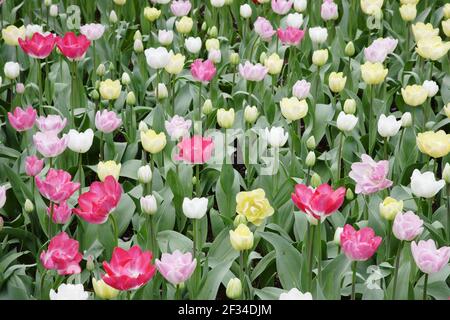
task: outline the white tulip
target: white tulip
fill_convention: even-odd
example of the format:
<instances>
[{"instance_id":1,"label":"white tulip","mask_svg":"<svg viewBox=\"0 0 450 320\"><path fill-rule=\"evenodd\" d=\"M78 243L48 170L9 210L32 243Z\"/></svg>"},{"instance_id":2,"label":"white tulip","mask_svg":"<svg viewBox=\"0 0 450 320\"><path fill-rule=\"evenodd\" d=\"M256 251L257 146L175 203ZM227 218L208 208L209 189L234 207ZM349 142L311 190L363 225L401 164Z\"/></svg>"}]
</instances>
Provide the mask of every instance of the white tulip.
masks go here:
<instances>
[{"instance_id":1,"label":"white tulip","mask_svg":"<svg viewBox=\"0 0 450 320\"><path fill-rule=\"evenodd\" d=\"M136 39L134 42L133 48L135 52L140 53L144 51L144 47L143 43L141 39Z\"/></svg>"},{"instance_id":2,"label":"white tulip","mask_svg":"<svg viewBox=\"0 0 450 320\"><path fill-rule=\"evenodd\" d=\"M225 3L225 0L210 0L212 6L218 8L223 7Z\"/></svg>"},{"instance_id":3,"label":"white tulip","mask_svg":"<svg viewBox=\"0 0 450 320\"><path fill-rule=\"evenodd\" d=\"M154 215L157 211L157 202L155 196L151 195L146 195L148 196L142 197L140 199L140 203L142 212L148 215Z\"/></svg>"},{"instance_id":4,"label":"white tulip","mask_svg":"<svg viewBox=\"0 0 450 320\"><path fill-rule=\"evenodd\" d=\"M82 284L75 284L77 285L69 284L61 284L58 288L56 293L52 288L50 291L50 300L87 300L89 295L88 296L88 292L84 291L84 288Z\"/></svg>"},{"instance_id":5,"label":"white tulip","mask_svg":"<svg viewBox=\"0 0 450 320\"><path fill-rule=\"evenodd\" d=\"M249 4L245 4L240 6L240 13L241 17L246 18L244 19L251 17L252 13L252 9Z\"/></svg>"},{"instance_id":6,"label":"white tulip","mask_svg":"<svg viewBox=\"0 0 450 320\"><path fill-rule=\"evenodd\" d=\"M150 166L148 165L144 165L146 166L141 166L138 170L137 174L139 182L143 184L150 183L152 179L152 171Z\"/></svg>"},{"instance_id":7,"label":"white tulip","mask_svg":"<svg viewBox=\"0 0 450 320\"><path fill-rule=\"evenodd\" d=\"M412 116L410 112L406 112L401 116L402 127L410 127L412 124Z\"/></svg>"},{"instance_id":8,"label":"white tulip","mask_svg":"<svg viewBox=\"0 0 450 320\"><path fill-rule=\"evenodd\" d=\"M298 12L304 12L306 10L307 6L307 0L294 0L294 9Z\"/></svg>"},{"instance_id":9,"label":"white tulip","mask_svg":"<svg viewBox=\"0 0 450 320\"><path fill-rule=\"evenodd\" d=\"M212 49L214 50L210 50L208 54L208 59L217 64L221 62L221 52L220 50L216 50Z\"/></svg>"},{"instance_id":10,"label":"white tulip","mask_svg":"<svg viewBox=\"0 0 450 320\"><path fill-rule=\"evenodd\" d=\"M183 212L185 216L191 219L200 219L206 214L208 206L208 199L206 198L196 198L190 199L185 197L183 201L182 206Z\"/></svg>"},{"instance_id":11,"label":"white tulip","mask_svg":"<svg viewBox=\"0 0 450 320\"><path fill-rule=\"evenodd\" d=\"M338 116L337 121L337 125L338 129L345 132L350 131L354 129L358 121L358 118L352 114L346 114L345 112L341 111Z\"/></svg>"},{"instance_id":12,"label":"white tulip","mask_svg":"<svg viewBox=\"0 0 450 320\"><path fill-rule=\"evenodd\" d=\"M433 81L425 80L422 86L428 93L428 97L430 98L433 97L438 93L439 89L439 87L435 81Z\"/></svg>"},{"instance_id":13,"label":"white tulip","mask_svg":"<svg viewBox=\"0 0 450 320\"><path fill-rule=\"evenodd\" d=\"M68 134L68 148L73 151L79 153L86 153L91 147L93 143L94 133L92 129L88 129L84 132L79 132L73 129L71 129Z\"/></svg>"},{"instance_id":14,"label":"white tulip","mask_svg":"<svg viewBox=\"0 0 450 320\"><path fill-rule=\"evenodd\" d=\"M170 60L170 55L166 48L162 47L157 47L159 48L150 48L146 50L145 49L145 54L147 62L147 63L151 68L156 69L161 69L165 67L166 67Z\"/></svg>"},{"instance_id":15,"label":"white tulip","mask_svg":"<svg viewBox=\"0 0 450 320\"><path fill-rule=\"evenodd\" d=\"M336 228L334 236L333 241L335 244L340 245L340 237L343 231L343 228L341 227L337 227L339 228Z\"/></svg>"},{"instance_id":16,"label":"white tulip","mask_svg":"<svg viewBox=\"0 0 450 320\"><path fill-rule=\"evenodd\" d=\"M413 194L418 197L431 198L435 196L445 185L445 180L436 180L433 172L429 171L422 174L418 169L415 169L411 177L411 189Z\"/></svg>"},{"instance_id":17,"label":"white tulip","mask_svg":"<svg viewBox=\"0 0 450 320\"><path fill-rule=\"evenodd\" d=\"M383 114L379 117L378 124L378 132L382 137L386 138L395 136L399 131L402 125L402 121L400 120L396 120L396 116L390 115L387 117Z\"/></svg>"},{"instance_id":18,"label":"white tulip","mask_svg":"<svg viewBox=\"0 0 450 320\"><path fill-rule=\"evenodd\" d=\"M292 13L287 15L286 22L287 26L289 26L295 28L299 28L302 26L303 22L303 15L299 13Z\"/></svg>"},{"instance_id":19,"label":"white tulip","mask_svg":"<svg viewBox=\"0 0 450 320\"><path fill-rule=\"evenodd\" d=\"M185 46L187 50L191 53L196 54L200 51L202 46L202 42L200 37L190 37L185 40Z\"/></svg>"},{"instance_id":20,"label":"white tulip","mask_svg":"<svg viewBox=\"0 0 450 320\"><path fill-rule=\"evenodd\" d=\"M313 43L317 44L321 44L327 42L328 32L326 28L318 27L313 27L309 29L309 35Z\"/></svg>"},{"instance_id":21,"label":"white tulip","mask_svg":"<svg viewBox=\"0 0 450 320\"><path fill-rule=\"evenodd\" d=\"M155 1L159 4L167 4L172 0L157 0Z\"/></svg>"},{"instance_id":22,"label":"white tulip","mask_svg":"<svg viewBox=\"0 0 450 320\"><path fill-rule=\"evenodd\" d=\"M273 127L269 130L267 127L265 130L265 137L269 144L270 145L274 148L278 148L283 146L287 142L289 135L287 131L286 133L282 127Z\"/></svg>"},{"instance_id":23,"label":"white tulip","mask_svg":"<svg viewBox=\"0 0 450 320\"><path fill-rule=\"evenodd\" d=\"M19 76L20 72L20 67L19 63L13 62L7 62L4 66L4 71L5 75L8 79L13 80L17 78Z\"/></svg>"},{"instance_id":24,"label":"white tulip","mask_svg":"<svg viewBox=\"0 0 450 320\"><path fill-rule=\"evenodd\" d=\"M308 292L304 293L300 292L297 288L292 288L292 289L286 292L280 294L279 299L280 300L313 300L311 293Z\"/></svg>"},{"instance_id":25,"label":"white tulip","mask_svg":"<svg viewBox=\"0 0 450 320\"><path fill-rule=\"evenodd\" d=\"M6 187L4 186L0 186L0 210L5 205L6 199Z\"/></svg>"},{"instance_id":26,"label":"white tulip","mask_svg":"<svg viewBox=\"0 0 450 320\"><path fill-rule=\"evenodd\" d=\"M172 30L159 30L158 35L158 41L159 41L161 45L169 45L173 42L174 34Z\"/></svg>"},{"instance_id":27,"label":"white tulip","mask_svg":"<svg viewBox=\"0 0 450 320\"><path fill-rule=\"evenodd\" d=\"M51 4L49 11L49 15L52 17L56 17L58 14L58 6L54 4L52 6Z\"/></svg>"},{"instance_id":28,"label":"white tulip","mask_svg":"<svg viewBox=\"0 0 450 320\"><path fill-rule=\"evenodd\" d=\"M25 34L27 38L31 38L34 34L34 33L38 33L43 34L43 29L41 25L32 24L28 24L26 27L26 29Z\"/></svg>"}]
</instances>

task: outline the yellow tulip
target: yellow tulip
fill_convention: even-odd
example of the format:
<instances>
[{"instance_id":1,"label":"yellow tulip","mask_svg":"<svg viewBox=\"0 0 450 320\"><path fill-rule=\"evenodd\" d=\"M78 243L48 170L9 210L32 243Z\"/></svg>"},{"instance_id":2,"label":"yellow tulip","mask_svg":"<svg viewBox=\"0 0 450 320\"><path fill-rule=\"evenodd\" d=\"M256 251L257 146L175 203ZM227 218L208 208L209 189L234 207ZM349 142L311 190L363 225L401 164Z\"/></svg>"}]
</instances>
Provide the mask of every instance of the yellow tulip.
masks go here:
<instances>
[{"instance_id":1,"label":"yellow tulip","mask_svg":"<svg viewBox=\"0 0 450 320\"><path fill-rule=\"evenodd\" d=\"M169 62L166 66L165 69L169 74L173 74L175 75L181 73L184 67L185 60L185 56L179 53L177 54L171 54Z\"/></svg>"},{"instance_id":2,"label":"yellow tulip","mask_svg":"<svg viewBox=\"0 0 450 320\"><path fill-rule=\"evenodd\" d=\"M383 64L382 64L378 62L376 63L366 62L365 64L361 65L361 71L362 77L365 83L369 85L376 85L382 83L385 79L388 73L388 69L384 68Z\"/></svg>"},{"instance_id":3,"label":"yellow tulip","mask_svg":"<svg viewBox=\"0 0 450 320\"><path fill-rule=\"evenodd\" d=\"M402 19L407 22L413 21L416 18L417 14L417 9L415 4L403 4L399 9L400 14Z\"/></svg>"},{"instance_id":4,"label":"yellow tulip","mask_svg":"<svg viewBox=\"0 0 450 320\"><path fill-rule=\"evenodd\" d=\"M288 120L291 121L295 121L303 118L307 115L308 111L308 105L306 101L307 100L300 100L295 97L291 97L293 98L283 98L280 103L281 112L284 117Z\"/></svg>"},{"instance_id":5,"label":"yellow tulip","mask_svg":"<svg viewBox=\"0 0 450 320\"><path fill-rule=\"evenodd\" d=\"M320 67L324 65L327 62L328 58L328 51L327 49L323 49L321 50L315 50L313 53L312 60L313 64Z\"/></svg>"},{"instance_id":6,"label":"yellow tulip","mask_svg":"<svg viewBox=\"0 0 450 320\"><path fill-rule=\"evenodd\" d=\"M241 192L237 194L236 199L237 204L236 207L236 211L237 213L245 216L247 220L257 226L261 225L265 218L274 215L274 210L265 196L265 193L263 189L256 189L256 190L245 192Z\"/></svg>"},{"instance_id":7,"label":"yellow tulip","mask_svg":"<svg viewBox=\"0 0 450 320\"><path fill-rule=\"evenodd\" d=\"M228 129L232 127L234 123L235 119L235 112L233 108L226 110L222 108L217 111L217 121L220 127L223 128Z\"/></svg>"},{"instance_id":8,"label":"yellow tulip","mask_svg":"<svg viewBox=\"0 0 450 320\"><path fill-rule=\"evenodd\" d=\"M438 35L439 33L439 29L432 27L434 26L430 23L426 24L422 22L415 23L417 24L412 25L412 30L415 41L417 42L423 39L430 38Z\"/></svg>"},{"instance_id":9,"label":"yellow tulip","mask_svg":"<svg viewBox=\"0 0 450 320\"><path fill-rule=\"evenodd\" d=\"M441 130L436 132L428 131L423 133L419 133L416 140L418 148L421 152L430 156L434 158L438 158L446 156L450 151L450 134L447 134L445 131Z\"/></svg>"},{"instance_id":10,"label":"yellow tulip","mask_svg":"<svg viewBox=\"0 0 450 320\"><path fill-rule=\"evenodd\" d=\"M163 150L167 143L165 134L162 132L158 134L153 130L150 129L146 131L141 131L140 136L141 134L141 142L144 149L146 151L152 154L155 154L160 152Z\"/></svg>"},{"instance_id":11,"label":"yellow tulip","mask_svg":"<svg viewBox=\"0 0 450 320\"><path fill-rule=\"evenodd\" d=\"M409 85L405 88L402 88L401 91L402 96L406 104L413 107L418 106L422 104L426 101L428 97L428 93L427 91L423 86L419 85Z\"/></svg>"},{"instance_id":12,"label":"yellow tulip","mask_svg":"<svg viewBox=\"0 0 450 320\"><path fill-rule=\"evenodd\" d=\"M360 1L361 9L365 14L370 15L374 15L381 11L381 9L383 5L384 0L362 0Z\"/></svg>"},{"instance_id":13,"label":"yellow tulip","mask_svg":"<svg viewBox=\"0 0 450 320\"><path fill-rule=\"evenodd\" d=\"M444 42L438 35L433 37L427 38L419 40L417 43L416 51L421 57L435 61L445 56L450 48L450 42Z\"/></svg>"},{"instance_id":14,"label":"yellow tulip","mask_svg":"<svg viewBox=\"0 0 450 320\"><path fill-rule=\"evenodd\" d=\"M100 162L98 163L97 170L97 174L100 180L100 181L104 181L108 176L113 176L117 181L119 178L121 168L121 164L111 160L112 161Z\"/></svg>"},{"instance_id":15,"label":"yellow tulip","mask_svg":"<svg viewBox=\"0 0 450 320\"><path fill-rule=\"evenodd\" d=\"M284 61L284 60L280 58L278 54L274 53L264 60L264 64L267 69L268 67L268 69L269 74L274 75L276 75L280 73L282 69Z\"/></svg>"},{"instance_id":16,"label":"yellow tulip","mask_svg":"<svg viewBox=\"0 0 450 320\"><path fill-rule=\"evenodd\" d=\"M450 19L446 19L448 20L442 21L441 25L442 23L442 29L444 33L447 37L450 37Z\"/></svg>"},{"instance_id":17,"label":"yellow tulip","mask_svg":"<svg viewBox=\"0 0 450 320\"><path fill-rule=\"evenodd\" d=\"M443 10L444 16L446 19L450 19L450 3L446 3Z\"/></svg>"},{"instance_id":18,"label":"yellow tulip","mask_svg":"<svg viewBox=\"0 0 450 320\"><path fill-rule=\"evenodd\" d=\"M205 48L208 50L206 51L216 50L220 50L220 44L219 40L215 38L210 38L212 39L207 39L205 43Z\"/></svg>"},{"instance_id":19,"label":"yellow tulip","mask_svg":"<svg viewBox=\"0 0 450 320\"><path fill-rule=\"evenodd\" d=\"M417 5L419 1L420 0L402 0L399 2L403 5L409 5L407 4Z\"/></svg>"},{"instance_id":20,"label":"yellow tulip","mask_svg":"<svg viewBox=\"0 0 450 320\"><path fill-rule=\"evenodd\" d=\"M92 282L94 291L97 297L102 298L100 299L110 300L116 298L119 294L120 291L111 287L102 280L97 280L94 278L92 278Z\"/></svg>"},{"instance_id":21,"label":"yellow tulip","mask_svg":"<svg viewBox=\"0 0 450 320\"><path fill-rule=\"evenodd\" d=\"M193 26L193 22L192 18L185 16L183 16L180 20L175 22L176 28L177 31L182 34L187 34L191 32Z\"/></svg>"},{"instance_id":22,"label":"yellow tulip","mask_svg":"<svg viewBox=\"0 0 450 320\"><path fill-rule=\"evenodd\" d=\"M144 16L148 21L153 22L159 18L161 14L161 11L155 8L151 7L146 7L144 10Z\"/></svg>"},{"instance_id":23,"label":"yellow tulip","mask_svg":"<svg viewBox=\"0 0 450 320\"><path fill-rule=\"evenodd\" d=\"M119 98L121 93L122 87L120 80L118 80L112 81L111 79L107 79L107 80L100 82L100 89L99 87L100 94L103 100L115 100Z\"/></svg>"},{"instance_id":24,"label":"yellow tulip","mask_svg":"<svg viewBox=\"0 0 450 320\"><path fill-rule=\"evenodd\" d=\"M396 215L401 212L402 212L403 208L403 201L398 201L392 197L388 197L384 199L384 200L379 206L380 214L384 219L389 220L394 220Z\"/></svg>"},{"instance_id":25,"label":"yellow tulip","mask_svg":"<svg viewBox=\"0 0 450 320\"><path fill-rule=\"evenodd\" d=\"M234 231L230 230L229 232L230 236L230 241L233 248L237 251L242 251L251 249L253 247L254 237L253 233L250 230L245 224L240 224Z\"/></svg>"},{"instance_id":26,"label":"yellow tulip","mask_svg":"<svg viewBox=\"0 0 450 320\"><path fill-rule=\"evenodd\" d=\"M26 32L26 28L23 26L19 28L13 25L9 25L9 26L3 29L2 32L2 37L7 45L12 46L18 46L18 39L20 38L24 39L25 37Z\"/></svg>"},{"instance_id":27,"label":"yellow tulip","mask_svg":"<svg viewBox=\"0 0 450 320\"><path fill-rule=\"evenodd\" d=\"M347 77L344 77L342 72L336 73L337 72L332 72L329 77L329 87L332 92L337 93L341 92L345 87Z\"/></svg>"}]
</instances>

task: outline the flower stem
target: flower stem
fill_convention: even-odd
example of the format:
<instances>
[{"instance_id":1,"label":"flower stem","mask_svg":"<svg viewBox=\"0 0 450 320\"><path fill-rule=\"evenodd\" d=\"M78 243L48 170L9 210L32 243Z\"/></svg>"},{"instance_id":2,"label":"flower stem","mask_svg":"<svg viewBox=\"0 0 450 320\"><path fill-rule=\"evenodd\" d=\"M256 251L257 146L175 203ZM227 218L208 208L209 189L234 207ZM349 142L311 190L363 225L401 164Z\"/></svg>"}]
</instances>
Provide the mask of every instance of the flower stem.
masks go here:
<instances>
[{"instance_id":1,"label":"flower stem","mask_svg":"<svg viewBox=\"0 0 450 320\"><path fill-rule=\"evenodd\" d=\"M84 180L82 176L82 153L79 153L79 161L78 165L79 179L79 184L80 184L78 192L79 196L81 196L83 183Z\"/></svg>"},{"instance_id":2,"label":"flower stem","mask_svg":"<svg viewBox=\"0 0 450 320\"><path fill-rule=\"evenodd\" d=\"M317 277L318 275L318 282L320 286L321 280L321 263L322 255L321 236L321 221L319 221L317 227L318 248L317 258L318 268L318 272Z\"/></svg>"},{"instance_id":3,"label":"flower stem","mask_svg":"<svg viewBox=\"0 0 450 320\"><path fill-rule=\"evenodd\" d=\"M308 261L308 291L311 291L312 279L312 275L313 261L312 257L313 253L313 243L314 239L315 227L309 223L308 226Z\"/></svg>"},{"instance_id":4,"label":"flower stem","mask_svg":"<svg viewBox=\"0 0 450 320\"><path fill-rule=\"evenodd\" d=\"M246 296L246 292L245 287L246 289L246 284L244 268L244 251L240 251L239 261L240 269L240 278L242 285L242 299L245 300Z\"/></svg>"},{"instance_id":5,"label":"flower stem","mask_svg":"<svg viewBox=\"0 0 450 320\"><path fill-rule=\"evenodd\" d=\"M427 300L427 291L428 279L429 275L427 274L425 274L424 284L423 291L423 300Z\"/></svg>"},{"instance_id":6,"label":"flower stem","mask_svg":"<svg viewBox=\"0 0 450 320\"><path fill-rule=\"evenodd\" d=\"M355 300L355 296L356 292L355 290L356 288L356 273L357 261L353 261L352 266L352 283L351 296L351 300Z\"/></svg>"},{"instance_id":7,"label":"flower stem","mask_svg":"<svg viewBox=\"0 0 450 320\"><path fill-rule=\"evenodd\" d=\"M398 276L399 269L400 263L400 259L401 253L403 246L404 242L402 241L401 241L398 248L395 265L393 280L393 285L392 300L395 300L396 298L396 292Z\"/></svg>"},{"instance_id":8,"label":"flower stem","mask_svg":"<svg viewBox=\"0 0 450 320\"><path fill-rule=\"evenodd\" d=\"M118 247L118 243L119 241L118 236L119 238L117 222L113 214L111 213L109 216L110 218L113 231L115 239L115 246Z\"/></svg>"},{"instance_id":9,"label":"flower stem","mask_svg":"<svg viewBox=\"0 0 450 320\"><path fill-rule=\"evenodd\" d=\"M338 160L338 164L337 177L337 181L338 183L341 178L342 164L342 156L344 143L345 137L344 133L342 131L339 145Z\"/></svg>"}]
</instances>

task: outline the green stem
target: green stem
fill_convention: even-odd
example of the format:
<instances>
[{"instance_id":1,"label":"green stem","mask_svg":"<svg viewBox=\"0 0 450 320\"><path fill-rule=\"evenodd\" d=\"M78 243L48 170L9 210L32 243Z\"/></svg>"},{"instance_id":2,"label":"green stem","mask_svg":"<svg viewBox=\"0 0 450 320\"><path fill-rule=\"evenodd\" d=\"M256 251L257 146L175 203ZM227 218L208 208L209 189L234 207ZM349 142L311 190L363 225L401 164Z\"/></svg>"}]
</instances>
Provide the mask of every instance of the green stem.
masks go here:
<instances>
[{"instance_id":1,"label":"green stem","mask_svg":"<svg viewBox=\"0 0 450 320\"><path fill-rule=\"evenodd\" d=\"M400 263L400 259L401 253L403 246L404 242L402 241L401 241L398 248L397 253L395 264L394 274L393 279L393 285L392 300L395 300L396 298L396 292L398 276L399 269Z\"/></svg>"},{"instance_id":2,"label":"green stem","mask_svg":"<svg viewBox=\"0 0 450 320\"><path fill-rule=\"evenodd\" d=\"M117 222L113 214L112 213L109 215L113 231L115 239L115 246L118 247L119 238Z\"/></svg>"},{"instance_id":3,"label":"green stem","mask_svg":"<svg viewBox=\"0 0 450 320\"><path fill-rule=\"evenodd\" d=\"M318 245L317 261L318 271L318 280L319 286L321 283L321 263L322 255L321 236L321 221L318 221L317 229Z\"/></svg>"},{"instance_id":4,"label":"green stem","mask_svg":"<svg viewBox=\"0 0 450 320\"><path fill-rule=\"evenodd\" d=\"M202 130L201 126L199 122L201 122L201 113L202 95L202 89L203 85L202 82L199 82L199 88L198 101L197 112L196 116L197 128L196 127L195 123L194 126L194 133L200 134L200 135L202 134Z\"/></svg>"},{"instance_id":5,"label":"green stem","mask_svg":"<svg viewBox=\"0 0 450 320\"><path fill-rule=\"evenodd\" d=\"M197 197L201 197L200 182L200 164L197 164L195 170L196 168L196 195Z\"/></svg>"},{"instance_id":6,"label":"green stem","mask_svg":"<svg viewBox=\"0 0 450 320\"><path fill-rule=\"evenodd\" d=\"M102 131L100 134L100 161L103 161L104 159L104 134Z\"/></svg>"},{"instance_id":7,"label":"green stem","mask_svg":"<svg viewBox=\"0 0 450 320\"><path fill-rule=\"evenodd\" d=\"M80 184L78 192L79 196L81 196L83 183L84 180L82 176L82 153L80 153L79 156L78 168L79 176L79 184Z\"/></svg>"},{"instance_id":8,"label":"green stem","mask_svg":"<svg viewBox=\"0 0 450 320\"><path fill-rule=\"evenodd\" d=\"M352 283L351 296L351 300L355 300L355 296L356 292L355 290L356 288L356 273L357 261L353 261L352 266Z\"/></svg>"},{"instance_id":9,"label":"green stem","mask_svg":"<svg viewBox=\"0 0 450 320\"><path fill-rule=\"evenodd\" d=\"M43 89L42 76L42 72L39 59L36 59L38 70L37 74L39 86L39 110L42 115L43 115Z\"/></svg>"},{"instance_id":10,"label":"green stem","mask_svg":"<svg viewBox=\"0 0 450 320\"><path fill-rule=\"evenodd\" d=\"M313 248L314 250L313 243L314 239L315 227L309 223L308 224L308 250L307 248L308 254L308 281L308 291L311 291L312 274L313 264L313 258L312 260L313 252Z\"/></svg>"},{"instance_id":11,"label":"green stem","mask_svg":"<svg viewBox=\"0 0 450 320\"><path fill-rule=\"evenodd\" d=\"M71 85L71 112L72 128L76 129L75 128L75 118L74 114L75 106L75 90L76 72L76 62L72 62L72 69L71 76L72 74Z\"/></svg>"},{"instance_id":12,"label":"green stem","mask_svg":"<svg viewBox=\"0 0 450 320\"><path fill-rule=\"evenodd\" d=\"M151 238L152 248L152 252L154 257L158 257L159 255L159 250L157 242L157 232L154 217L152 214L150 217L149 215L150 225Z\"/></svg>"},{"instance_id":13,"label":"green stem","mask_svg":"<svg viewBox=\"0 0 450 320\"><path fill-rule=\"evenodd\" d=\"M427 274L425 274L424 284L423 291L423 300L427 300L427 291L428 279L429 275Z\"/></svg>"},{"instance_id":14,"label":"green stem","mask_svg":"<svg viewBox=\"0 0 450 320\"><path fill-rule=\"evenodd\" d=\"M244 269L245 271L244 260L244 251L240 251L239 261L240 269L240 278L242 285L242 299L245 300L246 296L246 289L245 291L246 285L245 274Z\"/></svg>"},{"instance_id":15,"label":"green stem","mask_svg":"<svg viewBox=\"0 0 450 320\"><path fill-rule=\"evenodd\" d=\"M339 145L338 160L337 184L341 178L342 164L342 157L344 142L345 136L343 132L342 131Z\"/></svg>"}]
</instances>

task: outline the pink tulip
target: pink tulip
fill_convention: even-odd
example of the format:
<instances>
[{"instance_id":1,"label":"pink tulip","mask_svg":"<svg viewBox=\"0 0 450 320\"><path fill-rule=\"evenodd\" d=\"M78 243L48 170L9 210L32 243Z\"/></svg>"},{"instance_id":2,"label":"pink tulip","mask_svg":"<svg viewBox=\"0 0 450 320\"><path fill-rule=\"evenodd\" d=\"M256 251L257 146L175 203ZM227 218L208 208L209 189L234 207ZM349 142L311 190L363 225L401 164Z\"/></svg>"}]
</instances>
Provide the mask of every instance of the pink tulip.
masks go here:
<instances>
[{"instance_id":1,"label":"pink tulip","mask_svg":"<svg viewBox=\"0 0 450 320\"><path fill-rule=\"evenodd\" d=\"M41 116L36 119L36 124L38 128L41 132L51 132L55 134L57 134L61 132L65 127L67 123L67 119L65 118L61 118L61 116L57 115L48 115L47 117Z\"/></svg>"},{"instance_id":2,"label":"pink tulip","mask_svg":"<svg viewBox=\"0 0 450 320\"><path fill-rule=\"evenodd\" d=\"M83 256L79 252L79 242L70 238L64 231L59 234L51 239L47 251L41 251L40 259L44 267L51 270L57 270L59 275L64 275L77 274L81 272L79 264Z\"/></svg>"},{"instance_id":3,"label":"pink tulip","mask_svg":"<svg viewBox=\"0 0 450 320\"><path fill-rule=\"evenodd\" d=\"M101 24L98 24L93 23L85 25L84 25L80 27L80 33L84 35L85 35L88 40L93 41L100 39L103 35L105 31L105 26Z\"/></svg>"},{"instance_id":4,"label":"pink tulip","mask_svg":"<svg viewBox=\"0 0 450 320\"><path fill-rule=\"evenodd\" d=\"M46 179L41 179L40 177L36 177L36 184L39 191L43 196L51 201L56 203L60 203L65 201L69 199L75 191L79 189L80 184L76 182L71 182L71 175L63 170L50 169L47 174Z\"/></svg>"},{"instance_id":5,"label":"pink tulip","mask_svg":"<svg viewBox=\"0 0 450 320\"><path fill-rule=\"evenodd\" d=\"M297 81L294 85L292 90L292 94L296 97L301 100L305 99L309 96L311 85L310 83L305 80L300 80L302 81Z\"/></svg>"},{"instance_id":6,"label":"pink tulip","mask_svg":"<svg viewBox=\"0 0 450 320\"><path fill-rule=\"evenodd\" d=\"M15 108L14 113L8 112L8 118L11 125L16 131L21 132L26 131L32 128L34 125L37 116L37 112L31 105L24 110L19 107Z\"/></svg>"},{"instance_id":7,"label":"pink tulip","mask_svg":"<svg viewBox=\"0 0 450 320\"><path fill-rule=\"evenodd\" d=\"M52 132L37 132L33 137L33 141L37 149L44 157L49 158L55 157L59 155L64 152L67 147L68 143L68 137L64 134L61 140L57 135Z\"/></svg>"},{"instance_id":8,"label":"pink tulip","mask_svg":"<svg viewBox=\"0 0 450 320\"><path fill-rule=\"evenodd\" d=\"M332 1L334 0L324 0L321 7L321 16L324 21L333 20L334 20L338 18L338 6Z\"/></svg>"},{"instance_id":9,"label":"pink tulip","mask_svg":"<svg viewBox=\"0 0 450 320\"><path fill-rule=\"evenodd\" d=\"M175 160L179 161L183 161L192 164L199 164L207 162L211 158L213 149L214 149L214 144L211 138L205 138L201 136L195 136L191 138L185 136L177 146L179 150L179 154L175 156Z\"/></svg>"},{"instance_id":10,"label":"pink tulip","mask_svg":"<svg viewBox=\"0 0 450 320\"><path fill-rule=\"evenodd\" d=\"M39 159L35 156L28 156L25 161L25 171L28 176L33 177L38 175L42 170L44 165L44 161Z\"/></svg>"},{"instance_id":11,"label":"pink tulip","mask_svg":"<svg viewBox=\"0 0 450 320\"><path fill-rule=\"evenodd\" d=\"M52 204L53 208L53 212L51 207L47 208L47 213L50 218L50 216L52 217L52 221L56 224L66 224L69 220L72 214L72 210L68 205L66 201L62 202L61 202L59 206L56 204Z\"/></svg>"},{"instance_id":12,"label":"pink tulip","mask_svg":"<svg viewBox=\"0 0 450 320\"><path fill-rule=\"evenodd\" d=\"M303 38L305 33L303 30L292 27L288 27L284 30L281 28L278 29L277 32L279 38L283 45L291 45L295 46L298 45Z\"/></svg>"},{"instance_id":13,"label":"pink tulip","mask_svg":"<svg viewBox=\"0 0 450 320\"><path fill-rule=\"evenodd\" d=\"M104 133L110 133L114 131L118 128L119 128L122 122L121 117L120 119L114 111L109 111L105 109L105 110L101 111L97 111L95 118L95 125L98 130Z\"/></svg>"},{"instance_id":14,"label":"pink tulip","mask_svg":"<svg viewBox=\"0 0 450 320\"><path fill-rule=\"evenodd\" d=\"M387 179L387 176L389 168L389 162L384 160L382 161L376 162L369 156L365 154L361 155L362 162L353 163L351 167L351 171L348 176L356 182L356 187L355 192L358 194L363 194L365 195L372 194L392 186L393 182Z\"/></svg>"},{"instance_id":15,"label":"pink tulip","mask_svg":"<svg viewBox=\"0 0 450 320\"><path fill-rule=\"evenodd\" d=\"M345 225L340 237L341 245L342 250L347 257L349 259L353 261L365 261L372 257L381 243L383 238L376 236L372 228L366 227L358 231L355 230L352 226L347 224Z\"/></svg>"},{"instance_id":16,"label":"pink tulip","mask_svg":"<svg viewBox=\"0 0 450 320\"><path fill-rule=\"evenodd\" d=\"M411 241L422 233L424 229L423 226L423 220L421 219L411 211L404 213L398 213L395 218L393 225L393 229L392 229L394 236L398 239L402 241Z\"/></svg>"},{"instance_id":17,"label":"pink tulip","mask_svg":"<svg viewBox=\"0 0 450 320\"><path fill-rule=\"evenodd\" d=\"M176 115L168 121L165 121L165 127L167 132L173 140L178 140L183 137L188 135L192 124L192 120L186 120L182 117Z\"/></svg>"},{"instance_id":18,"label":"pink tulip","mask_svg":"<svg viewBox=\"0 0 450 320\"><path fill-rule=\"evenodd\" d=\"M374 63L378 62L383 63L389 54L393 53L398 43L398 40L391 38L381 38L376 40L368 47L364 49L364 54L365 60Z\"/></svg>"},{"instance_id":19,"label":"pink tulip","mask_svg":"<svg viewBox=\"0 0 450 320\"><path fill-rule=\"evenodd\" d=\"M430 239L426 241L420 240L417 245L415 241L411 243L411 249L414 260L419 269L423 272L427 274L431 274L436 273L442 270L445 265L449 262L450 254L450 247L442 247L439 249L437 249L434 240Z\"/></svg>"},{"instance_id":20,"label":"pink tulip","mask_svg":"<svg viewBox=\"0 0 450 320\"><path fill-rule=\"evenodd\" d=\"M195 80L203 82L207 82L211 81L214 76L216 72L216 69L212 61L210 60L203 61L202 59L196 59L191 65L191 73Z\"/></svg>"},{"instance_id":21,"label":"pink tulip","mask_svg":"<svg viewBox=\"0 0 450 320\"><path fill-rule=\"evenodd\" d=\"M254 24L254 29L257 34L265 41L270 41L272 37L276 32L273 28L270 22L266 19L262 17L258 17Z\"/></svg>"},{"instance_id":22,"label":"pink tulip","mask_svg":"<svg viewBox=\"0 0 450 320\"><path fill-rule=\"evenodd\" d=\"M292 0L272 0L271 3L272 10L276 13L280 15L284 15L289 12L290 9L292 8L293 2Z\"/></svg>"},{"instance_id":23,"label":"pink tulip","mask_svg":"<svg viewBox=\"0 0 450 320\"><path fill-rule=\"evenodd\" d=\"M192 6L189 0L175 0L171 3L170 7L171 11L174 16L180 17L188 15L192 7Z\"/></svg>"},{"instance_id":24,"label":"pink tulip","mask_svg":"<svg viewBox=\"0 0 450 320\"><path fill-rule=\"evenodd\" d=\"M240 64L239 67L239 72L242 77L248 81L262 81L268 72L268 68L258 63L257 64L253 64L246 60L245 64Z\"/></svg>"},{"instance_id":25,"label":"pink tulip","mask_svg":"<svg viewBox=\"0 0 450 320\"><path fill-rule=\"evenodd\" d=\"M156 259L155 264L158 270L163 276L167 281L176 286L184 282L189 279L195 269L197 263L196 259L192 259L192 256L190 252L183 254L178 250L176 250L171 254L163 253L161 259L162 260Z\"/></svg>"}]
</instances>

